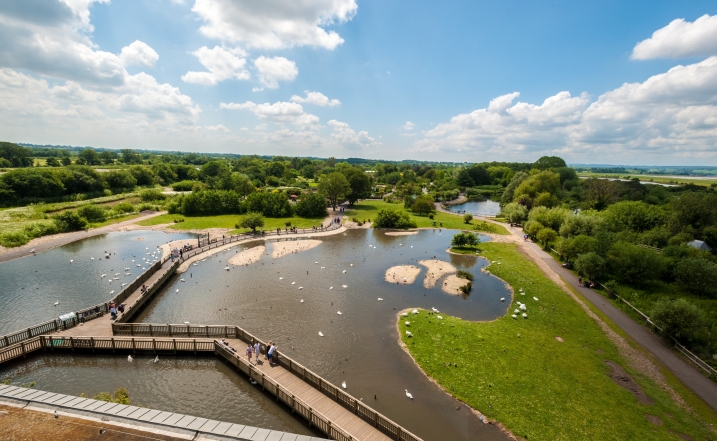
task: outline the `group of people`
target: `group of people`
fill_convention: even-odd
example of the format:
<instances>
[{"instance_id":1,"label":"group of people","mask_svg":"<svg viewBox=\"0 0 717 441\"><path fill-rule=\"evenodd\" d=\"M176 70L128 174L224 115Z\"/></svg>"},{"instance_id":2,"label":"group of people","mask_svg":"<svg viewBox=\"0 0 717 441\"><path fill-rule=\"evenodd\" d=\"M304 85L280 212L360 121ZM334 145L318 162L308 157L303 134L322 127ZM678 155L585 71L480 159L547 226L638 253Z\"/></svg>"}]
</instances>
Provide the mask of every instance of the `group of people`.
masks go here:
<instances>
[{"instance_id":1,"label":"group of people","mask_svg":"<svg viewBox=\"0 0 717 441\"><path fill-rule=\"evenodd\" d=\"M112 320L116 320L118 313L119 310L120 313L124 313L125 309L125 304L120 304L118 307L114 302L110 302L109 306L109 310L111 315Z\"/></svg>"},{"instance_id":2,"label":"group of people","mask_svg":"<svg viewBox=\"0 0 717 441\"><path fill-rule=\"evenodd\" d=\"M246 349L246 355L250 364L253 356L255 359L255 364L259 363L261 352L261 346L259 342L256 342L253 346L249 343ZM269 361L270 366L273 365L273 357L277 347L278 346L271 341L270 340L266 347L265 359Z\"/></svg>"},{"instance_id":3,"label":"group of people","mask_svg":"<svg viewBox=\"0 0 717 441\"><path fill-rule=\"evenodd\" d=\"M590 280L583 281L583 278L581 277L580 276L578 280L578 284L580 287L591 288L591 289L595 288L595 282L594 282Z\"/></svg>"}]
</instances>

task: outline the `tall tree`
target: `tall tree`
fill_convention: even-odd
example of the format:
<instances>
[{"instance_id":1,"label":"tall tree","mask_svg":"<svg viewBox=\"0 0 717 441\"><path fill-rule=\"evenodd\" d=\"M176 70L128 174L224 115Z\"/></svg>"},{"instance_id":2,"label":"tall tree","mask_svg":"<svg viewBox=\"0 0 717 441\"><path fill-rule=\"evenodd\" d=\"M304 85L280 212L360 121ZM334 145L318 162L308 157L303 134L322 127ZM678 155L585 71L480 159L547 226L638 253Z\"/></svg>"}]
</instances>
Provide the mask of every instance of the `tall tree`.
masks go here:
<instances>
[{"instance_id":1,"label":"tall tree","mask_svg":"<svg viewBox=\"0 0 717 441\"><path fill-rule=\"evenodd\" d=\"M334 172L323 176L322 176L319 182L319 192L325 196L329 201L333 209L335 211L337 203L347 195L351 188L349 182L343 174L338 172Z\"/></svg>"},{"instance_id":2,"label":"tall tree","mask_svg":"<svg viewBox=\"0 0 717 441\"><path fill-rule=\"evenodd\" d=\"M362 170L352 167L350 167L342 171L350 186L350 189L346 196L347 201L352 205L360 199L365 199L371 195L371 183L369 178Z\"/></svg>"}]
</instances>

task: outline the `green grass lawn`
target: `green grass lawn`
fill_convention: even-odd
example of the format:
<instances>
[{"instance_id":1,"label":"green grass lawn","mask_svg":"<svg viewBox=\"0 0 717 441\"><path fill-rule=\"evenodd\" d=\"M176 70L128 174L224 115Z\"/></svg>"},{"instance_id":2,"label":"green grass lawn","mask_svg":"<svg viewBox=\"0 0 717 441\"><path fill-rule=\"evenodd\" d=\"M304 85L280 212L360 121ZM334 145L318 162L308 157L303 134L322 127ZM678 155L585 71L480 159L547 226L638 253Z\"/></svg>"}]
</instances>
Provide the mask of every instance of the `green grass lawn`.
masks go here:
<instances>
[{"instance_id":1,"label":"green grass lawn","mask_svg":"<svg viewBox=\"0 0 717 441\"><path fill-rule=\"evenodd\" d=\"M192 216L187 216L176 214L166 214L142 221L138 225L147 226L172 223L176 220L183 219L185 220L170 226L169 228L180 230L189 230L213 228L226 228L234 230L232 233L238 233L251 231L248 229L235 229L235 225L240 221L241 215ZM303 218L294 216L286 218L264 218L265 223L264 230L274 230L279 227L283 229L286 222L291 222L291 225L300 228L310 228L315 225L319 226L325 218Z\"/></svg>"},{"instance_id":2,"label":"green grass lawn","mask_svg":"<svg viewBox=\"0 0 717 441\"><path fill-rule=\"evenodd\" d=\"M441 321L427 311L399 320L400 337L424 371L454 396L504 425L515 435L530 440L679 440L671 431L687 434L694 440L716 439L707 426L717 423L715 415L707 406L677 383L672 386L693 405L694 413L686 411L673 402L669 395L648 378L631 369L602 330L571 297L543 275L537 266L519 253L515 245L502 243L484 243L479 246L482 256L502 264L489 266L490 271L510 284L516 291L515 301L526 303L528 318L510 316L518 304L512 304L507 315L492 322L469 322L445 315ZM605 360L611 360L621 365L654 401L653 405L640 404L632 394L612 381ZM657 415L665 424L661 426L652 425L644 414ZM413 332L413 338L406 337L405 330ZM470 295L481 295L479 288ZM526 296L517 292L524 287ZM556 341L559 335L565 342Z\"/></svg>"},{"instance_id":3,"label":"green grass lawn","mask_svg":"<svg viewBox=\"0 0 717 441\"><path fill-rule=\"evenodd\" d=\"M388 209L406 211L416 223L418 228L441 228L461 230L471 230L487 232L506 235L510 233L504 227L476 219L472 220L470 224L466 224L463 220L463 215L454 214L439 212L434 212L434 219L430 219L427 215L421 216L413 214L412 212L403 208L403 204L397 204L386 202L382 200L365 200L351 206L345 213L350 218L356 218L361 221L371 219L375 219L377 214L380 209Z\"/></svg>"}]
</instances>

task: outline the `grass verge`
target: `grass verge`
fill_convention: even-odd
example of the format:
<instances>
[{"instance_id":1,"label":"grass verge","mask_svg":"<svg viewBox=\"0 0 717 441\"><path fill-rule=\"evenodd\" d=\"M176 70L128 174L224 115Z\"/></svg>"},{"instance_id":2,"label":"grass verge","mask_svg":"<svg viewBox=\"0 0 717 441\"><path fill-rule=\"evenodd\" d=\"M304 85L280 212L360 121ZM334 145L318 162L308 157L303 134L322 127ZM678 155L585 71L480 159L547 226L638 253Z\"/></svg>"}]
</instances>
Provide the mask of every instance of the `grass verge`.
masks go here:
<instances>
[{"instance_id":1,"label":"grass verge","mask_svg":"<svg viewBox=\"0 0 717 441\"><path fill-rule=\"evenodd\" d=\"M519 253L515 245L502 243L483 243L479 247L483 256L502 265L490 265L489 270L516 289L515 300L526 304L528 317L513 319L510 315L517 305L511 304L508 315L487 323L469 322L446 316L441 320L425 311L398 322L401 339L422 369L454 396L501 423L516 436L531 440L562 440L585 439L615 440L632 439L679 440L674 432L686 434L694 440L714 439L715 433L710 430L717 422L714 413L701 407L694 412L685 411L671 400L670 396L650 379L631 369L596 322L587 315L577 303L544 275L537 266ZM654 401L653 405L640 404L632 394L611 380L606 359L619 363ZM664 424L657 427L647 420L646 414L657 416ZM412 338L405 336L406 329L414 333ZM516 292L524 287L526 296Z\"/></svg>"},{"instance_id":2,"label":"grass verge","mask_svg":"<svg viewBox=\"0 0 717 441\"><path fill-rule=\"evenodd\" d=\"M189 230L215 228L222 228L233 229L232 233L237 233L251 231L248 229L235 229L235 225L240 221L241 215L192 216L185 216L177 214L166 214L143 221L139 222L139 225L146 226L150 226L171 223L175 223L168 228L179 230ZM265 225L263 230L274 230L277 228L285 228L286 222L290 222L292 226L299 228L310 228L315 225L318 226L323 222L324 218L311 218L289 217L287 218L264 218ZM183 219L183 221L178 223L173 222Z\"/></svg>"}]
</instances>

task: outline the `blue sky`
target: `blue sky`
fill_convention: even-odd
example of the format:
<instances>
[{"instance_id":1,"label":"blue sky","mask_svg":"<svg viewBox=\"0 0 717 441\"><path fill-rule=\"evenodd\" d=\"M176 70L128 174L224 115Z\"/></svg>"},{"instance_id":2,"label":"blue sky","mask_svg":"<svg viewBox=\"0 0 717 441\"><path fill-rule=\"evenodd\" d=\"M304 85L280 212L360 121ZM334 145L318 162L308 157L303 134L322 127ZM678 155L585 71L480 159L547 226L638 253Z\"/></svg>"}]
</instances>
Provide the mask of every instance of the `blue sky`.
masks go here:
<instances>
[{"instance_id":1,"label":"blue sky","mask_svg":"<svg viewBox=\"0 0 717 441\"><path fill-rule=\"evenodd\" d=\"M574 163L649 164L717 164L717 3L702 1L567 2L474 1L425 2L419 1L289 0L156 0L152 1L20 0L0 4L0 121L0 139L19 142L218 152L458 161L531 161L544 154L559 155Z\"/></svg>"}]
</instances>

